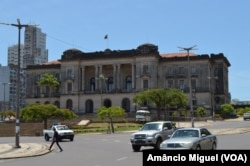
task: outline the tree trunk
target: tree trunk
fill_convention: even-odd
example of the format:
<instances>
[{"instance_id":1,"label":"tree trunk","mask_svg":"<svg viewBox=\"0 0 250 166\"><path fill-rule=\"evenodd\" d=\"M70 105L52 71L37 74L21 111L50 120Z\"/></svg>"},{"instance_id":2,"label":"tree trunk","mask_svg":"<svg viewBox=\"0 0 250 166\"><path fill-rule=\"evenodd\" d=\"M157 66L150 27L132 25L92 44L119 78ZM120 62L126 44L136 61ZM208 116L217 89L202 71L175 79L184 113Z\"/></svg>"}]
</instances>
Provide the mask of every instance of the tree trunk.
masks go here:
<instances>
[{"instance_id":1,"label":"tree trunk","mask_svg":"<svg viewBox=\"0 0 250 166\"><path fill-rule=\"evenodd\" d=\"M110 117L111 130L113 134L114 132L114 127L112 117Z\"/></svg>"},{"instance_id":2,"label":"tree trunk","mask_svg":"<svg viewBox=\"0 0 250 166\"><path fill-rule=\"evenodd\" d=\"M48 122L46 117L44 120L44 129L47 129Z\"/></svg>"}]
</instances>

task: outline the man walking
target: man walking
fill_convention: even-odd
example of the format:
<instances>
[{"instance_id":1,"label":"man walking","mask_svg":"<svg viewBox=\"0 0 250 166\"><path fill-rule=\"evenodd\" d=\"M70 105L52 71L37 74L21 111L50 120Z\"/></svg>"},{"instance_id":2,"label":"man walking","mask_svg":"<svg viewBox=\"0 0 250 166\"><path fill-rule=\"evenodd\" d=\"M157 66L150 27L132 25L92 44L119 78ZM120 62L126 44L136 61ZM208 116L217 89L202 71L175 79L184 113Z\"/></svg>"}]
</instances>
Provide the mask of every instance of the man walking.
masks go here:
<instances>
[{"instance_id":1,"label":"man walking","mask_svg":"<svg viewBox=\"0 0 250 166\"><path fill-rule=\"evenodd\" d=\"M59 139L60 141L59 136L58 132L57 132L55 127L53 128L54 134L54 135L52 139L52 142L49 149L50 151L52 147L55 142L56 142L57 145L60 150L61 153L63 150L59 144Z\"/></svg>"}]
</instances>

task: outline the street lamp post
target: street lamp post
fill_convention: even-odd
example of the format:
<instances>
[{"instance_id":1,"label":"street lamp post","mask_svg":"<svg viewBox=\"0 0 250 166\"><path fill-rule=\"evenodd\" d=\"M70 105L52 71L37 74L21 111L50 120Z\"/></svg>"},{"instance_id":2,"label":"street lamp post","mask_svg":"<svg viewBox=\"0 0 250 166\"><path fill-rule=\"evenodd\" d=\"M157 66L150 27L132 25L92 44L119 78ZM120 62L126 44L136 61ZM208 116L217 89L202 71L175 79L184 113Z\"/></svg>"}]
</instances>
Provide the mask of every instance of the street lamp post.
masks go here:
<instances>
[{"instance_id":1,"label":"street lamp post","mask_svg":"<svg viewBox=\"0 0 250 166\"><path fill-rule=\"evenodd\" d=\"M192 127L194 127L194 117L193 104L193 100L192 89L193 91L192 87L191 78L191 74L190 59L189 54L190 50L194 50L196 46L197 45L190 47L186 48L180 47L177 48L179 48L183 51L187 51L188 65L188 78L189 86L190 102L190 113L192 114L191 123Z\"/></svg>"},{"instance_id":2,"label":"street lamp post","mask_svg":"<svg viewBox=\"0 0 250 166\"><path fill-rule=\"evenodd\" d=\"M105 78L103 74L100 74L98 79L100 79L100 83L99 81L100 85L100 90L101 102L101 106L103 106L103 80L105 80Z\"/></svg>"},{"instance_id":3,"label":"street lamp post","mask_svg":"<svg viewBox=\"0 0 250 166\"><path fill-rule=\"evenodd\" d=\"M210 102L212 111L212 118L214 122L215 120L215 108L214 107L215 105L214 102L215 104L214 99L214 92L215 94L214 87L214 81L212 81L212 84L210 80L215 80L219 78L217 76L213 77L208 76L210 77L208 77L209 81L209 87L210 85L209 89L210 87L211 97L211 104Z\"/></svg>"},{"instance_id":4,"label":"street lamp post","mask_svg":"<svg viewBox=\"0 0 250 166\"><path fill-rule=\"evenodd\" d=\"M20 47L21 29L24 27L33 26L38 26L36 25L21 24L20 22L20 19L17 19L17 24L14 24L0 23L1 24L13 26L18 28L18 59L17 76L17 90L16 113L16 123L15 134L16 132L15 136L16 140L15 141L16 148L21 148L19 141L20 127L19 112L20 106Z\"/></svg>"}]
</instances>

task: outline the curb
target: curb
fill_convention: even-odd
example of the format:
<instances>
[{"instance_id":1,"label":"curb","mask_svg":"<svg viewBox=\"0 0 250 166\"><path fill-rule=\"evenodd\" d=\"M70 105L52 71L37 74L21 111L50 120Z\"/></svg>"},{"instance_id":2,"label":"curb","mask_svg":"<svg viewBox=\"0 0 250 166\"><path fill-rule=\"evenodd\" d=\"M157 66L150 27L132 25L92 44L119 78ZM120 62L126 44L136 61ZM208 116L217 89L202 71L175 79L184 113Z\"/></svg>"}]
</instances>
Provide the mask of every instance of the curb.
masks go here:
<instances>
[{"instance_id":1,"label":"curb","mask_svg":"<svg viewBox=\"0 0 250 166\"><path fill-rule=\"evenodd\" d=\"M15 148L13 144L3 144L2 146L6 148L6 151L1 152L0 159L8 159L19 158L34 157L44 155L49 153L52 152L48 150L49 146L49 145L42 143L25 143L20 145L22 147L20 148ZM32 150L33 151L26 154L25 153L30 150L31 148ZM52 151L54 150L53 148ZM40 146L37 146L38 145Z\"/></svg>"}]
</instances>

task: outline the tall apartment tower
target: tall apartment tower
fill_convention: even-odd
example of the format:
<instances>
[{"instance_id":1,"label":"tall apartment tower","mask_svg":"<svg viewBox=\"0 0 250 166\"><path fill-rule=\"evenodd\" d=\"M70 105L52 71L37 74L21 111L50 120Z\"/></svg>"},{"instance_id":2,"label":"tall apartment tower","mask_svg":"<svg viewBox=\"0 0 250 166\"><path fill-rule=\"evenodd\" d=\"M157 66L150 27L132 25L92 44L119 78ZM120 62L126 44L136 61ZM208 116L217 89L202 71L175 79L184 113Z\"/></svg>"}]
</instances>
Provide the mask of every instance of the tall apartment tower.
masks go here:
<instances>
[{"instance_id":1,"label":"tall apartment tower","mask_svg":"<svg viewBox=\"0 0 250 166\"><path fill-rule=\"evenodd\" d=\"M23 67L25 68L28 66L26 65L31 65L42 64L48 61L48 51L46 48L46 34L41 31L41 29L34 26L27 26L29 27L25 27L24 44L24 50Z\"/></svg>"},{"instance_id":2,"label":"tall apartment tower","mask_svg":"<svg viewBox=\"0 0 250 166\"><path fill-rule=\"evenodd\" d=\"M10 77L10 68L7 66L1 66L0 64L0 110L3 111L7 110L9 107L10 91L10 81L9 83Z\"/></svg>"},{"instance_id":3,"label":"tall apartment tower","mask_svg":"<svg viewBox=\"0 0 250 166\"><path fill-rule=\"evenodd\" d=\"M17 66L18 64L18 44L14 45L13 45L9 47L8 48L8 66L13 65ZM20 46L20 66L21 68L25 67L23 65L24 49L24 45L22 43Z\"/></svg>"}]
</instances>

